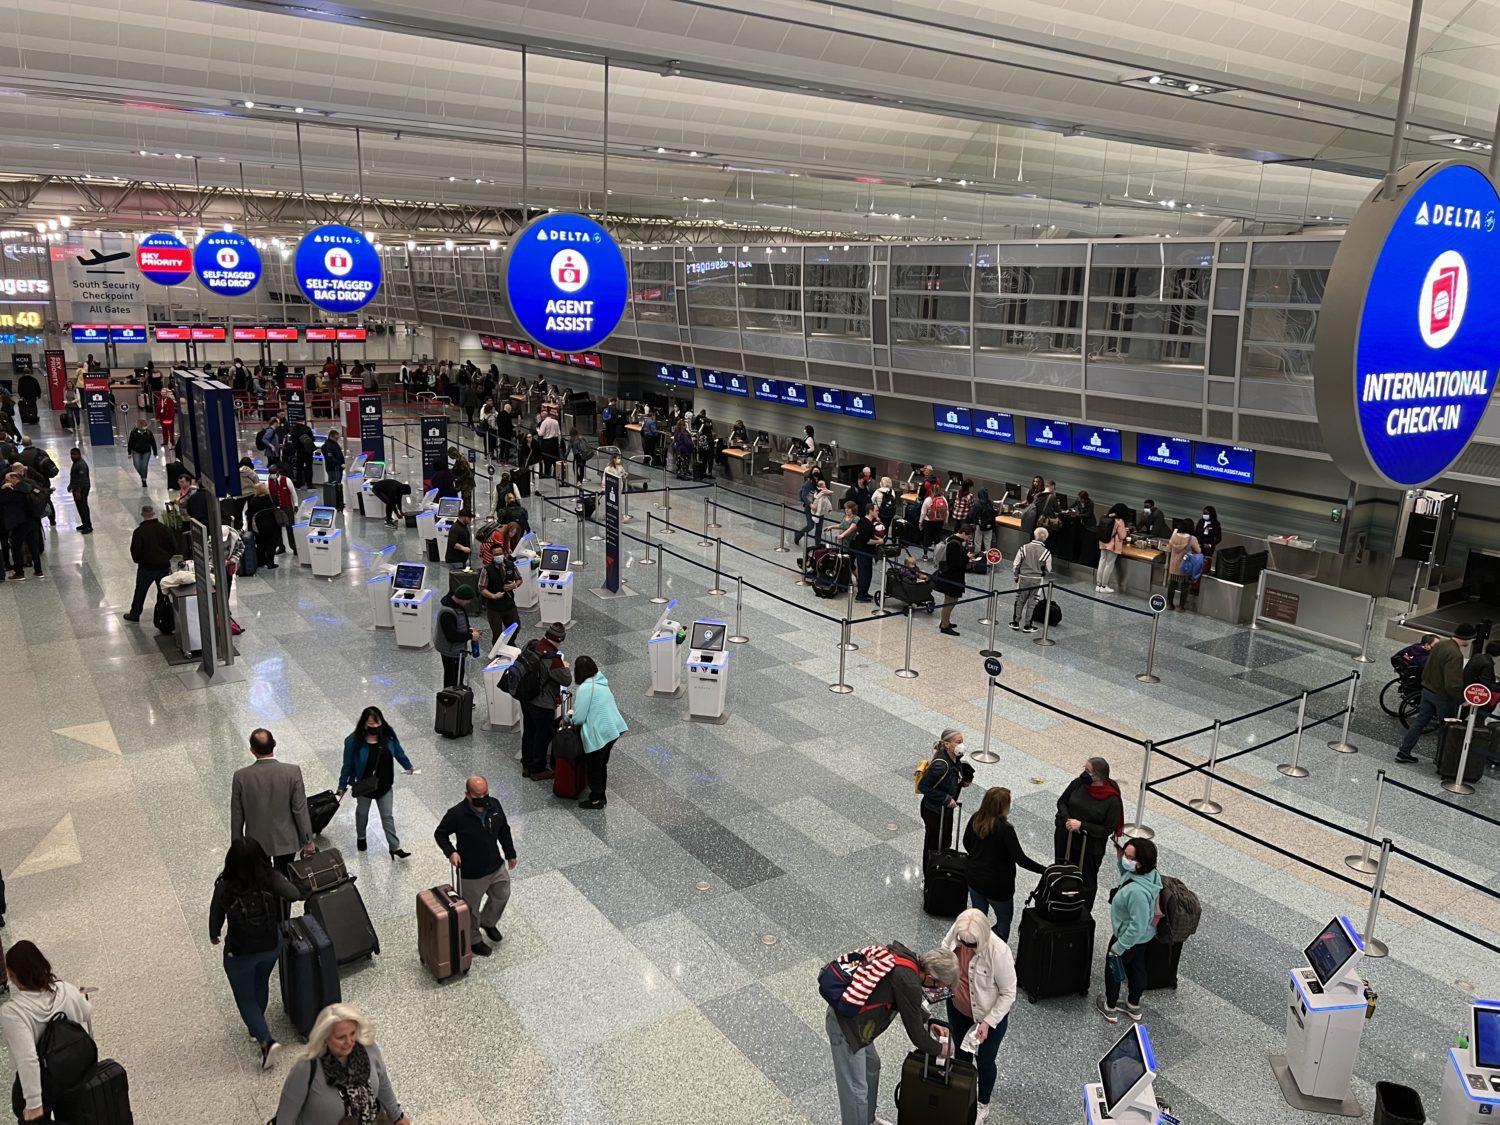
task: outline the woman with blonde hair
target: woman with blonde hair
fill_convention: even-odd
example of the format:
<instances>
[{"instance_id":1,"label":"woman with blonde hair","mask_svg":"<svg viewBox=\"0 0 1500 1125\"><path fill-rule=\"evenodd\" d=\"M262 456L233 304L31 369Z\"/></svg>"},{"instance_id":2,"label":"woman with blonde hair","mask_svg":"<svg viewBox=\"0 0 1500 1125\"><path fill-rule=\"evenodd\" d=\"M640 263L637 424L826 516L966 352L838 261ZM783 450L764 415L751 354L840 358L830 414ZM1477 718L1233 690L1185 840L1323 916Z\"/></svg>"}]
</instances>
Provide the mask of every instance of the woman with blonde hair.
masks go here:
<instances>
[{"instance_id":1,"label":"woman with blonde hair","mask_svg":"<svg viewBox=\"0 0 1500 1125\"><path fill-rule=\"evenodd\" d=\"M1007 1030L1008 1018L1017 997L1017 980L1013 956L1006 942L989 929L987 915L974 908L961 912L939 947L954 952L958 966L958 981L947 1003L951 1036L959 1056L974 1060L978 1071L978 1111L975 1125L981 1125L987 1118L997 1078L996 1055Z\"/></svg>"},{"instance_id":2,"label":"woman with blonde hair","mask_svg":"<svg viewBox=\"0 0 1500 1125\"><path fill-rule=\"evenodd\" d=\"M1012 800L1011 790L1004 787L992 787L986 791L979 809L970 819L963 833L963 848L966 854L966 875L972 907L987 916L992 908L996 919L993 930L1002 940L1008 941L1013 917L1017 866L1038 874L1045 870L1043 865L1029 858L1022 848L1009 816Z\"/></svg>"},{"instance_id":3,"label":"woman with blonde hair","mask_svg":"<svg viewBox=\"0 0 1500 1125\"><path fill-rule=\"evenodd\" d=\"M337 1003L323 1009L313 1026L306 1049L287 1075L274 1120L277 1125L412 1125L394 1095L384 1058L374 1040L374 1027L363 1013L353 1005Z\"/></svg>"}]
</instances>

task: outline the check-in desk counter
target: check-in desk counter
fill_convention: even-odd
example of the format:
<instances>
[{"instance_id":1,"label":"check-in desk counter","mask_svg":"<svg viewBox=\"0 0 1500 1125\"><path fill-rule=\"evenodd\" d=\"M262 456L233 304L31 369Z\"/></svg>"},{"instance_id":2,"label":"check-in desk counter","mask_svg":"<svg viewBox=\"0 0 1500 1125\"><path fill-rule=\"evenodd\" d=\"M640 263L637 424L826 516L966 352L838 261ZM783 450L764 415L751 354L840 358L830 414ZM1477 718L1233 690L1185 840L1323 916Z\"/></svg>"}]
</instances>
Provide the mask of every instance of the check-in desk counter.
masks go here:
<instances>
[{"instance_id":1,"label":"check-in desk counter","mask_svg":"<svg viewBox=\"0 0 1500 1125\"><path fill-rule=\"evenodd\" d=\"M1233 624L1247 624L1253 621L1257 589L1256 584L1233 582L1206 574L1200 579L1196 607L1200 614Z\"/></svg>"},{"instance_id":2,"label":"check-in desk counter","mask_svg":"<svg viewBox=\"0 0 1500 1125\"><path fill-rule=\"evenodd\" d=\"M1015 555L1022 545L1021 520L1019 516L1009 515L996 516L996 532L995 545L999 548L1008 563Z\"/></svg>"},{"instance_id":3,"label":"check-in desk counter","mask_svg":"<svg viewBox=\"0 0 1500 1125\"><path fill-rule=\"evenodd\" d=\"M806 472L809 466L799 463L783 462L781 466L784 480L784 502L795 508L802 506L799 497L800 490L806 478Z\"/></svg>"},{"instance_id":4,"label":"check-in desk counter","mask_svg":"<svg viewBox=\"0 0 1500 1125\"><path fill-rule=\"evenodd\" d=\"M640 423L625 423L624 432L621 444L622 452L626 454L642 454L644 450L641 435L642 428Z\"/></svg>"},{"instance_id":5,"label":"check-in desk counter","mask_svg":"<svg viewBox=\"0 0 1500 1125\"><path fill-rule=\"evenodd\" d=\"M728 468L728 479L732 481L747 481L753 478L755 457L754 452L748 449L726 448L723 451Z\"/></svg>"},{"instance_id":6,"label":"check-in desk counter","mask_svg":"<svg viewBox=\"0 0 1500 1125\"><path fill-rule=\"evenodd\" d=\"M1121 554L1116 567L1116 590L1147 596L1154 587L1165 587L1169 555L1167 551L1151 546L1129 544Z\"/></svg>"}]
</instances>

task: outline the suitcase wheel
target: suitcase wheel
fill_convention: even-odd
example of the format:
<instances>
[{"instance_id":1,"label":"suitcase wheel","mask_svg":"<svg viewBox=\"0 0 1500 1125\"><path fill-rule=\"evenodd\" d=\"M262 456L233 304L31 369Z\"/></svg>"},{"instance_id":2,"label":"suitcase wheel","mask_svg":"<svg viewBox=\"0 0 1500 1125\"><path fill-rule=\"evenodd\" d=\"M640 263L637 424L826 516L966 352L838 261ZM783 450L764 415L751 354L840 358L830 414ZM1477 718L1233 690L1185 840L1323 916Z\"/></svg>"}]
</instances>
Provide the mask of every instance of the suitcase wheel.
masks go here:
<instances>
[{"instance_id":1,"label":"suitcase wheel","mask_svg":"<svg viewBox=\"0 0 1500 1125\"><path fill-rule=\"evenodd\" d=\"M1037 1003L1037 998L1029 992L1026 994L1028 1002L1034 1005Z\"/></svg>"}]
</instances>

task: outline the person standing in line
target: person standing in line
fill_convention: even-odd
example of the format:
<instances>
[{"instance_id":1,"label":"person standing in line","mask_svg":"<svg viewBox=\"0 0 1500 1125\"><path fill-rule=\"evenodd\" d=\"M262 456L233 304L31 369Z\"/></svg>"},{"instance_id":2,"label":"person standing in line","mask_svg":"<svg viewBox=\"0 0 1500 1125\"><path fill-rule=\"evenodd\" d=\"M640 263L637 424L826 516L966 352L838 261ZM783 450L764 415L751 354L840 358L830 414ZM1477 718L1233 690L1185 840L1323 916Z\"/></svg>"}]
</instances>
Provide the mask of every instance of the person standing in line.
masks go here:
<instances>
[{"instance_id":1,"label":"person standing in line","mask_svg":"<svg viewBox=\"0 0 1500 1125\"><path fill-rule=\"evenodd\" d=\"M75 446L70 449L69 455L71 462L68 490L72 496L81 522L75 529L81 534L87 535L93 532L89 502L89 496L91 489L91 475L89 467L80 448Z\"/></svg>"},{"instance_id":2,"label":"person standing in line","mask_svg":"<svg viewBox=\"0 0 1500 1125\"><path fill-rule=\"evenodd\" d=\"M465 509L473 509L476 482L472 464L465 453L456 447L451 447L449 453L453 460L452 469L455 492L461 499Z\"/></svg>"},{"instance_id":3,"label":"person standing in line","mask_svg":"<svg viewBox=\"0 0 1500 1125\"><path fill-rule=\"evenodd\" d=\"M974 769L962 760L964 755L964 735L959 729L947 728L933 745L933 754L916 785L920 794L919 813L924 824L923 863L933 854L947 847L952 837L952 828L960 791L972 781Z\"/></svg>"},{"instance_id":4,"label":"person standing in line","mask_svg":"<svg viewBox=\"0 0 1500 1125\"><path fill-rule=\"evenodd\" d=\"M268 484L257 480L245 504L244 524L254 536L257 547L258 567L264 569L277 569L276 555L281 549L281 510L272 496Z\"/></svg>"},{"instance_id":5,"label":"person standing in line","mask_svg":"<svg viewBox=\"0 0 1500 1125\"><path fill-rule=\"evenodd\" d=\"M70 380L65 383L63 394L63 414L66 420L66 428L70 429L78 441L78 429L81 424L81 392L76 382Z\"/></svg>"},{"instance_id":6,"label":"person standing in line","mask_svg":"<svg viewBox=\"0 0 1500 1125\"><path fill-rule=\"evenodd\" d=\"M520 623L513 593L523 584L513 558L511 541L502 528L498 528L485 547L491 552L481 571L479 592L491 633L491 645L495 643L506 628Z\"/></svg>"},{"instance_id":7,"label":"person standing in line","mask_svg":"<svg viewBox=\"0 0 1500 1125\"><path fill-rule=\"evenodd\" d=\"M947 1002L949 1029L956 1053L974 1063L978 1072L978 1107L974 1125L982 1125L988 1118L997 1078L996 1055L1008 1029L1008 1018L1017 997L1017 980L1014 958L1005 938L989 929L987 915L977 908L962 911L939 945L956 956L959 980ZM978 1049L971 1054L961 1046L973 1028Z\"/></svg>"},{"instance_id":8,"label":"person standing in line","mask_svg":"<svg viewBox=\"0 0 1500 1125\"><path fill-rule=\"evenodd\" d=\"M1456 628L1452 637L1438 642L1432 649L1421 674L1421 701L1417 713L1400 744L1395 761L1409 763L1417 760L1413 750L1418 740L1434 720L1440 721L1456 715L1462 693L1464 665L1476 634L1475 626L1464 623Z\"/></svg>"},{"instance_id":9,"label":"person standing in line","mask_svg":"<svg viewBox=\"0 0 1500 1125\"><path fill-rule=\"evenodd\" d=\"M511 873L517 865L518 857L509 823L500 802L490 795L487 779L476 774L467 780L464 799L447 811L434 832L436 844L460 876L460 894L468 905L473 924L497 945L504 939L498 925L511 895ZM472 953L488 957L494 949L482 940L473 940Z\"/></svg>"},{"instance_id":10,"label":"person standing in line","mask_svg":"<svg viewBox=\"0 0 1500 1125\"><path fill-rule=\"evenodd\" d=\"M919 513L919 522L922 532L924 558L928 557L933 549L942 539L949 516L949 506L945 495L940 487L935 487L922 501Z\"/></svg>"},{"instance_id":11,"label":"person standing in line","mask_svg":"<svg viewBox=\"0 0 1500 1125\"><path fill-rule=\"evenodd\" d=\"M574 667L575 689L572 696L572 710L568 718L579 730L584 749L589 788L587 798L580 801L580 808L597 809L606 807L607 770L611 754L619 737L628 731L606 677L591 657L586 655L578 658Z\"/></svg>"},{"instance_id":12,"label":"person standing in line","mask_svg":"<svg viewBox=\"0 0 1500 1125\"><path fill-rule=\"evenodd\" d=\"M560 648L566 638L565 627L560 623L550 623L542 637L533 639L524 647L518 660L536 664L538 689L531 698L521 700L523 726L522 749L522 777L541 781L553 779L555 771L547 764L551 741L557 727L557 716L563 688L573 684L573 675Z\"/></svg>"},{"instance_id":13,"label":"person standing in line","mask_svg":"<svg viewBox=\"0 0 1500 1125\"><path fill-rule=\"evenodd\" d=\"M1021 588L1016 595L1010 629L1033 633L1038 629L1032 620L1035 605L1045 604L1043 585L1050 579L1053 568L1052 554L1046 545L1050 533L1046 527L1037 527L1032 533L1032 539L1018 550L1013 561L1013 578Z\"/></svg>"},{"instance_id":14,"label":"person standing in line","mask_svg":"<svg viewBox=\"0 0 1500 1125\"><path fill-rule=\"evenodd\" d=\"M154 507L148 504L141 507L141 521L133 533L130 548L131 559L136 565L136 582L130 609L124 616L124 620L133 623L139 622L147 592L169 573L171 560L177 552L177 544L170 531L158 521Z\"/></svg>"},{"instance_id":15,"label":"person standing in line","mask_svg":"<svg viewBox=\"0 0 1500 1125\"><path fill-rule=\"evenodd\" d=\"M833 510L833 499L831 490L825 478L819 473L816 478L810 504L814 541L817 548L823 548L825 525Z\"/></svg>"},{"instance_id":16,"label":"person standing in line","mask_svg":"<svg viewBox=\"0 0 1500 1125\"><path fill-rule=\"evenodd\" d=\"M536 430L542 464L542 476L555 476L555 468L561 454L561 432L560 423L553 409L544 404L541 408Z\"/></svg>"},{"instance_id":17,"label":"person standing in line","mask_svg":"<svg viewBox=\"0 0 1500 1125\"><path fill-rule=\"evenodd\" d=\"M960 634L951 621L952 610L967 588L965 580L968 564L972 559L968 548L974 532L973 525L963 525L940 546L935 571L932 577L933 589L943 594L944 602L940 618L940 632L954 637Z\"/></svg>"},{"instance_id":18,"label":"person standing in line","mask_svg":"<svg viewBox=\"0 0 1500 1125\"><path fill-rule=\"evenodd\" d=\"M92 1036L92 1004L83 990L56 977L50 963L33 942L22 939L5 951L4 962L6 976L11 986L8 999L0 1009L0 1028L16 1073L12 1102L20 1122L49 1121L51 1106L46 1105L37 1043L54 1017L63 1016L78 1024Z\"/></svg>"},{"instance_id":19,"label":"person standing in line","mask_svg":"<svg viewBox=\"0 0 1500 1125\"><path fill-rule=\"evenodd\" d=\"M231 785L231 840L247 837L256 840L283 873L298 854L311 855L316 851L306 800L303 776L300 767L275 760L276 741L270 731L258 727L250 734L249 745L255 762L236 771Z\"/></svg>"},{"instance_id":20,"label":"person standing in line","mask_svg":"<svg viewBox=\"0 0 1500 1125\"><path fill-rule=\"evenodd\" d=\"M814 525L812 506L813 498L817 491L817 485L821 475L819 469L813 468L806 472L798 493L798 498L804 512L804 525L794 533L794 544L800 545L804 537L812 532Z\"/></svg>"},{"instance_id":21,"label":"person standing in line","mask_svg":"<svg viewBox=\"0 0 1500 1125\"><path fill-rule=\"evenodd\" d=\"M1163 884L1158 868L1158 851L1153 841L1133 838L1122 848L1118 863L1122 880L1111 897L1112 935L1106 952L1105 993L1096 998L1096 1007L1107 1023L1118 1023L1121 983L1129 982L1123 1011L1136 1023L1143 1019L1140 1003L1147 982L1146 945L1156 937L1156 917Z\"/></svg>"},{"instance_id":22,"label":"person standing in line","mask_svg":"<svg viewBox=\"0 0 1500 1125\"><path fill-rule=\"evenodd\" d=\"M240 459L238 469L240 491L238 497L226 498L221 501L221 510L235 528L254 532L254 527L245 520L245 511L260 479L252 458L247 456Z\"/></svg>"},{"instance_id":23,"label":"person standing in line","mask_svg":"<svg viewBox=\"0 0 1500 1125\"><path fill-rule=\"evenodd\" d=\"M478 412L477 432L482 435L486 459L493 462L496 457L496 420L498 412L492 396L486 396L481 405Z\"/></svg>"},{"instance_id":24,"label":"person standing in line","mask_svg":"<svg viewBox=\"0 0 1500 1125\"><path fill-rule=\"evenodd\" d=\"M385 1059L374 1041L374 1027L358 1008L345 1003L335 1003L322 1010L309 1034L308 1046L287 1073L274 1120L278 1125L412 1125L395 1095Z\"/></svg>"},{"instance_id":25,"label":"person standing in line","mask_svg":"<svg viewBox=\"0 0 1500 1125\"><path fill-rule=\"evenodd\" d=\"M467 508L463 508L450 526L448 534L444 562L450 567L466 568L470 566L473 555L473 547L471 525L475 514Z\"/></svg>"},{"instance_id":26,"label":"person standing in line","mask_svg":"<svg viewBox=\"0 0 1500 1125\"><path fill-rule=\"evenodd\" d=\"M1074 862L1081 868L1086 898L1085 914L1092 911L1097 892L1098 872L1103 860L1107 841L1123 833L1123 803L1118 785L1111 780L1109 763L1099 756L1086 759L1084 772L1070 783L1058 799L1054 838L1054 863ZM1076 837L1081 834L1081 844Z\"/></svg>"},{"instance_id":27,"label":"person standing in line","mask_svg":"<svg viewBox=\"0 0 1500 1125\"><path fill-rule=\"evenodd\" d=\"M394 764L398 762L409 776L415 772L393 729L377 706L366 706L344 743L342 767L336 795L341 802L346 791L352 788L356 799L355 819L357 851L367 851L366 832L371 801L378 809L389 853L393 859L407 859L411 853L401 848L395 825L393 811Z\"/></svg>"},{"instance_id":28,"label":"person standing in line","mask_svg":"<svg viewBox=\"0 0 1500 1125\"><path fill-rule=\"evenodd\" d=\"M238 838L230 844L222 870L214 885L208 920L209 939L214 946L224 943L223 966L241 1018L261 1052L261 1071L269 1069L273 1053L279 1046L267 1026L266 1013L269 1000L269 979L281 951L280 923L287 904L303 897L285 876L275 870L263 848L252 838Z\"/></svg>"},{"instance_id":29,"label":"person standing in line","mask_svg":"<svg viewBox=\"0 0 1500 1125\"><path fill-rule=\"evenodd\" d=\"M152 460L158 453L158 446L155 434L150 429L146 418L141 415L127 437L127 450L132 464L144 489L148 484L148 471Z\"/></svg>"},{"instance_id":30,"label":"person standing in line","mask_svg":"<svg viewBox=\"0 0 1500 1125\"><path fill-rule=\"evenodd\" d=\"M1110 509L1105 518L1110 537L1101 540L1099 545L1100 557L1096 569L1096 593L1114 593L1113 582L1119 558L1127 546L1128 529L1124 517L1125 508L1120 503Z\"/></svg>"},{"instance_id":31,"label":"person standing in line","mask_svg":"<svg viewBox=\"0 0 1500 1125\"><path fill-rule=\"evenodd\" d=\"M479 632L470 625L469 607L475 596L474 587L464 584L440 599L433 630L433 644L441 659L443 671L443 685L445 689L459 687L463 679L463 659L479 639Z\"/></svg>"},{"instance_id":32,"label":"person standing in line","mask_svg":"<svg viewBox=\"0 0 1500 1125\"><path fill-rule=\"evenodd\" d=\"M1187 555L1201 553L1199 542L1191 533L1191 522L1181 519L1176 524L1168 543L1169 560L1168 565L1167 608L1185 611L1194 582L1182 574L1183 560Z\"/></svg>"},{"instance_id":33,"label":"person standing in line","mask_svg":"<svg viewBox=\"0 0 1500 1125\"><path fill-rule=\"evenodd\" d=\"M991 909L995 916L994 933L1005 941L1009 940L1014 911L1015 884L1018 866L1039 875L1045 870L1043 865L1027 856L1009 819L1012 795L1008 788L998 786L987 789L978 811L970 819L963 833L963 849L966 854L966 874L972 906L987 917Z\"/></svg>"},{"instance_id":34,"label":"person standing in line","mask_svg":"<svg viewBox=\"0 0 1500 1125\"><path fill-rule=\"evenodd\" d=\"M21 474L11 471L0 482L0 560L4 564L0 571L0 583L7 579L24 582L25 538L30 500L22 482Z\"/></svg>"},{"instance_id":35,"label":"person standing in line","mask_svg":"<svg viewBox=\"0 0 1500 1125\"><path fill-rule=\"evenodd\" d=\"M340 511L344 511L344 485L346 460L338 429L330 429L321 447L324 459L327 482L323 487L325 503Z\"/></svg>"}]
</instances>

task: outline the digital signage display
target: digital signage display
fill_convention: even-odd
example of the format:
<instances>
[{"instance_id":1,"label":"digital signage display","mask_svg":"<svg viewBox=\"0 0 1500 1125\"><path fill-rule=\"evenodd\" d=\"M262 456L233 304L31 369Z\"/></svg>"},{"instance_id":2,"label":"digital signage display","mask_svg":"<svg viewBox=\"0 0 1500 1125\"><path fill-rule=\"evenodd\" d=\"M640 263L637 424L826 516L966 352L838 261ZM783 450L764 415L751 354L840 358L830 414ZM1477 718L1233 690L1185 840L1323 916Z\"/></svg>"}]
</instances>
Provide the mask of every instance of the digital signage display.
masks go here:
<instances>
[{"instance_id":1,"label":"digital signage display","mask_svg":"<svg viewBox=\"0 0 1500 1125\"><path fill-rule=\"evenodd\" d=\"M701 381L703 389L722 393L725 389L722 372L714 369L703 369L701 373Z\"/></svg>"},{"instance_id":2,"label":"digital signage display","mask_svg":"<svg viewBox=\"0 0 1500 1125\"><path fill-rule=\"evenodd\" d=\"M1049 419L1027 418L1026 423L1026 444L1037 447L1067 452L1072 452L1071 432L1069 423Z\"/></svg>"},{"instance_id":3,"label":"digital signage display","mask_svg":"<svg viewBox=\"0 0 1500 1125\"><path fill-rule=\"evenodd\" d=\"M227 338L227 330L225 326L219 325L196 325L191 327L190 334L191 340L195 342L224 342Z\"/></svg>"},{"instance_id":4,"label":"digital signage display","mask_svg":"<svg viewBox=\"0 0 1500 1125\"><path fill-rule=\"evenodd\" d=\"M838 389L817 387L813 387L813 404L815 408L826 412L842 414L844 410L844 392Z\"/></svg>"},{"instance_id":5,"label":"digital signage display","mask_svg":"<svg viewBox=\"0 0 1500 1125\"><path fill-rule=\"evenodd\" d=\"M940 432L959 434L967 436L971 433L970 412L968 408L934 403L933 407L934 429Z\"/></svg>"},{"instance_id":6,"label":"digital signage display","mask_svg":"<svg viewBox=\"0 0 1500 1125\"><path fill-rule=\"evenodd\" d=\"M724 388L729 394L747 398L749 392L749 381L746 376L736 373L722 373L724 377Z\"/></svg>"},{"instance_id":7,"label":"digital signage display","mask_svg":"<svg viewBox=\"0 0 1500 1125\"><path fill-rule=\"evenodd\" d=\"M1192 442L1186 439L1143 433L1138 433L1136 439L1136 463L1141 466L1186 474L1191 471L1192 459Z\"/></svg>"},{"instance_id":8,"label":"digital signage display","mask_svg":"<svg viewBox=\"0 0 1500 1125\"><path fill-rule=\"evenodd\" d=\"M104 343L109 339L110 326L106 324L76 324L72 325L71 334L73 343Z\"/></svg>"},{"instance_id":9,"label":"digital signage display","mask_svg":"<svg viewBox=\"0 0 1500 1125\"><path fill-rule=\"evenodd\" d=\"M267 340L267 328L255 326L233 326L232 331L232 341L237 342L263 342Z\"/></svg>"},{"instance_id":10,"label":"digital signage display","mask_svg":"<svg viewBox=\"0 0 1500 1125\"><path fill-rule=\"evenodd\" d=\"M1015 442L1015 428L1013 415L1007 413L976 409L971 412L971 425L974 436L990 440L1011 443Z\"/></svg>"},{"instance_id":11,"label":"digital signage display","mask_svg":"<svg viewBox=\"0 0 1500 1125\"><path fill-rule=\"evenodd\" d=\"M1203 442L1194 443L1193 474L1245 484L1253 484L1255 475L1255 453L1253 449Z\"/></svg>"},{"instance_id":12,"label":"digital signage display","mask_svg":"<svg viewBox=\"0 0 1500 1125\"><path fill-rule=\"evenodd\" d=\"M192 327L187 325L155 325L153 330L156 342L160 343L171 342L184 342L192 340Z\"/></svg>"},{"instance_id":13,"label":"digital signage display","mask_svg":"<svg viewBox=\"0 0 1500 1125\"><path fill-rule=\"evenodd\" d=\"M781 388L780 381L772 379L756 378L753 382L754 397L758 400L770 402L779 402L781 398Z\"/></svg>"},{"instance_id":14,"label":"digital signage display","mask_svg":"<svg viewBox=\"0 0 1500 1125\"><path fill-rule=\"evenodd\" d=\"M844 413L851 416L874 420L876 416L875 404L873 395L867 392L857 391L847 391L845 395Z\"/></svg>"},{"instance_id":15,"label":"digital signage display","mask_svg":"<svg viewBox=\"0 0 1500 1125\"><path fill-rule=\"evenodd\" d=\"M296 342L298 338L298 327L291 325L282 325L280 326L269 326L265 328L267 342Z\"/></svg>"},{"instance_id":16,"label":"digital signage display","mask_svg":"<svg viewBox=\"0 0 1500 1125\"><path fill-rule=\"evenodd\" d=\"M1075 444L1073 452L1077 454L1106 460L1121 461L1121 431L1114 429L1088 426L1080 424L1075 427Z\"/></svg>"},{"instance_id":17,"label":"digital signage display","mask_svg":"<svg viewBox=\"0 0 1500 1125\"><path fill-rule=\"evenodd\" d=\"M149 342L148 329L145 324L135 324L133 325L111 325L109 330L110 338L114 343L145 344Z\"/></svg>"},{"instance_id":18,"label":"digital signage display","mask_svg":"<svg viewBox=\"0 0 1500 1125\"><path fill-rule=\"evenodd\" d=\"M781 400L782 404L803 407L807 406L808 402L806 385L799 383L783 381L780 385Z\"/></svg>"}]
</instances>

